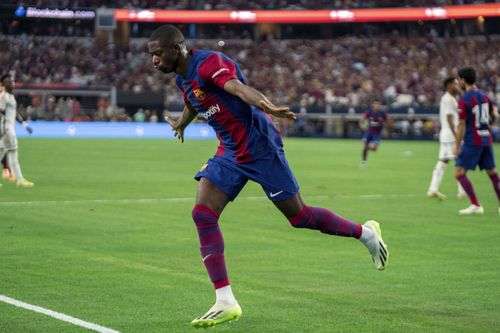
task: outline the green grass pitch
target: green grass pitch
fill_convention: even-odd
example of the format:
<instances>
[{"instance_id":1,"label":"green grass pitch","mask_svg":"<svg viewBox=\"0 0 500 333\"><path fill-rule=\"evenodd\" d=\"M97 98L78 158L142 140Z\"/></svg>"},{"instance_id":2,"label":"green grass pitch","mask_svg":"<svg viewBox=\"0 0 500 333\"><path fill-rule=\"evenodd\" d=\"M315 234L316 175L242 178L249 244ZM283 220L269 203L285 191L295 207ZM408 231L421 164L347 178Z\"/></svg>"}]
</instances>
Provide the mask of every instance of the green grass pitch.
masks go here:
<instances>
[{"instance_id":1,"label":"green grass pitch","mask_svg":"<svg viewBox=\"0 0 500 333\"><path fill-rule=\"evenodd\" d=\"M448 167L441 188L449 199L441 203L425 196L437 155L437 142L382 142L379 152L369 154L369 164L364 170L360 168L361 141L286 139L285 150L307 204L327 207L360 223L373 218L381 223L383 234L391 252L391 263L385 271L376 271L367 250L356 240L329 236L314 231L293 229L267 199L258 185L250 183L222 215L220 221L226 244L226 256L230 280L244 313L240 321L215 327L214 332L454 332L500 332L500 219L491 183L484 173L474 172L469 174L486 212L483 216L460 217L457 212L469 203L457 199L452 167ZM213 290L199 256L198 241L191 214L197 184L191 177L215 151L216 141L188 141L183 144L170 140L78 140L20 139L20 157L25 177L37 183L34 189L20 189L4 181L0 193L0 294L56 311L123 332L193 332L189 321L208 310L214 300ZM86 332L83 328L0 302L0 332Z\"/></svg>"}]
</instances>

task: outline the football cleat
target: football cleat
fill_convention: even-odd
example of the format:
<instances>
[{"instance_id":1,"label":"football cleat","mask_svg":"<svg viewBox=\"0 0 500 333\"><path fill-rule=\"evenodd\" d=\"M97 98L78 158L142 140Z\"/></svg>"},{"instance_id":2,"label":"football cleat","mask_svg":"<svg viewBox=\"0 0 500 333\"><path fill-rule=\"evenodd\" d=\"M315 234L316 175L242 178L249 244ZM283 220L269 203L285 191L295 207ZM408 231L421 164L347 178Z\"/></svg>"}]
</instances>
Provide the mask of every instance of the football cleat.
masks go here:
<instances>
[{"instance_id":1,"label":"football cleat","mask_svg":"<svg viewBox=\"0 0 500 333\"><path fill-rule=\"evenodd\" d=\"M483 214L484 212L484 208L481 206L477 206L473 204L468 207L459 211L459 215L468 215L479 214Z\"/></svg>"},{"instance_id":2,"label":"football cleat","mask_svg":"<svg viewBox=\"0 0 500 333\"><path fill-rule=\"evenodd\" d=\"M222 305L216 303L209 311L200 317L194 319L191 323L194 328L208 328L225 322L236 321L241 317L242 311L238 304L232 305Z\"/></svg>"},{"instance_id":3,"label":"football cleat","mask_svg":"<svg viewBox=\"0 0 500 333\"><path fill-rule=\"evenodd\" d=\"M389 258L389 253L387 245L383 242L380 226L378 222L371 220L365 223L364 226L370 228L374 231L374 235L372 239L367 242L366 245L368 249L372 256L372 258L376 268L383 271L388 264Z\"/></svg>"},{"instance_id":4,"label":"football cleat","mask_svg":"<svg viewBox=\"0 0 500 333\"><path fill-rule=\"evenodd\" d=\"M438 191L434 192L430 191L426 193L429 198L438 198L440 200L445 200L447 196Z\"/></svg>"},{"instance_id":5,"label":"football cleat","mask_svg":"<svg viewBox=\"0 0 500 333\"><path fill-rule=\"evenodd\" d=\"M34 183L29 181L25 179L19 181L17 181L16 184L18 187L25 188L32 188L34 185Z\"/></svg>"}]
</instances>

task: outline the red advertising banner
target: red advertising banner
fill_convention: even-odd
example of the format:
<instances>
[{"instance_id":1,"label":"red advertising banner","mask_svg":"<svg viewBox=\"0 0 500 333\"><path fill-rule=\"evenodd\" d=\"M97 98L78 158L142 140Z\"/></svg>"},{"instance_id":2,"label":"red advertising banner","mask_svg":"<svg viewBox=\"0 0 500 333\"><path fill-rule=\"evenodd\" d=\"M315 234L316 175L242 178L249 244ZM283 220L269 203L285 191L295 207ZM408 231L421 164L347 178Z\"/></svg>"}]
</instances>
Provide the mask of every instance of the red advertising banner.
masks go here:
<instances>
[{"instance_id":1,"label":"red advertising banner","mask_svg":"<svg viewBox=\"0 0 500 333\"><path fill-rule=\"evenodd\" d=\"M421 8L395 8L373 9L333 10L271 10L239 11L226 11L216 10L212 11L180 10L141 10L119 9L115 10L115 17L117 21L140 22L200 23L320 23L363 22L434 20L472 18L479 17L500 16L500 3L493 4L452 6Z\"/></svg>"}]
</instances>

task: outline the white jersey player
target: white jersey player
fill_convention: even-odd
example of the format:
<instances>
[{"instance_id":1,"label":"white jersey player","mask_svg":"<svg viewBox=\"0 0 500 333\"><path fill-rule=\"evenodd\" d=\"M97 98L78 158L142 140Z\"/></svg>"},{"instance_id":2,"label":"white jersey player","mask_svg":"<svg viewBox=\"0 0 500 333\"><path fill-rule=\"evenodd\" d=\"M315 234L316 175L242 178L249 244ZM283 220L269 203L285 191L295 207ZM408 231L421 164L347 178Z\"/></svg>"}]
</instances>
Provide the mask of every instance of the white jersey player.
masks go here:
<instances>
[{"instance_id":1,"label":"white jersey player","mask_svg":"<svg viewBox=\"0 0 500 333\"><path fill-rule=\"evenodd\" d=\"M25 179L22 174L18 159L18 153L17 140L15 130L15 124L17 116L17 101L12 93L13 89L13 83L9 75L3 75L0 79L1 84L3 85L4 89L0 94L0 160L6 155L8 164L15 176L15 179L17 186L25 188L34 187L33 183Z\"/></svg>"},{"instance_id":2,"label":"white jersey player","mask_svg":"<svg viewBox=\"0 0 500 333\"><path fill-rule=\"evenodd\" d=\"M439 187L443 178L445 169L449 161L455 159L454 151L456 136L455 130L458 123L458 102L454 96L460 92L459 85L457 78L449 77L444 82L444 87L446 91L440 100L439 116L441 128L439 135L440 146L438 160L433 172L431 183L427 193L427 197L435 197L439 199L445 199L446 196L439 191ZM458 197L463 198L467 196L459 183L458 185Z\"/></svg>"}]
</instances>

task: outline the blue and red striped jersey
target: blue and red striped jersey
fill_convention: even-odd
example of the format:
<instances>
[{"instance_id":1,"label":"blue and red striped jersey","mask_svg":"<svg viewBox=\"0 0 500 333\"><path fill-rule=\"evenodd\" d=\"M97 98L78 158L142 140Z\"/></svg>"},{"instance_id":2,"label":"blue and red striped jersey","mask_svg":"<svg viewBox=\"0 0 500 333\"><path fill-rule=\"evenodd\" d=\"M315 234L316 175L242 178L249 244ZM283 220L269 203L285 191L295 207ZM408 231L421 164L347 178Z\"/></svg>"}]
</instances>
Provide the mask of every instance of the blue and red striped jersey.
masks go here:
<instances>
[{"instance_id":1,"label":"blue and red striped jersey","mask_svg":"<svg viewBox=\"0 0 500 333\"><path fill-rule=\"evenodd\" d=\"M223 88L225 83L232 79L237 79L246 84L244 76L236 62L220 52L205 50L190 50L191 58L186 75L183 77L177 74L176 81L177 85L183 94L184 101L190 103L200 116L206 119L208 123L215 131L220 142L216 155L220 156L237 163L245 163L269 156L269 152L283 147L280 133L273 124L272 119L268 114L256 107L246 103L238 97L226 92Z\"/></svg>"},{"instance_id":2,"label":"blue and red striped jersey","mask_svg":"<svg viewBox=\"0 0 500 333\"><path fill-rule=\"evenodd\" d=\"M372 134L373 135L380 135L382 131L383 127L385 121L387 121L387 115L385 111L380 111L376 112L374 111L370 108L364 112L364 117L369 120L368 128L367 129L368 133Z\"/></svg>"},{"instance_id":3,"label":"blue and red striped jersey","mask_svg":"<svg viewBox=\"0 0 500 333\"><path fill-rule=\"evenodd\" d=\"M484 92L478 89L472 89L465 92L465 94L459 98L458 105L458 115L460 120L465 120L465 130L464 143L468 145L479 146L492 146L492 140L489 123L492 118L493 106L492 102Z\"/></svg>"}]
</instances>

